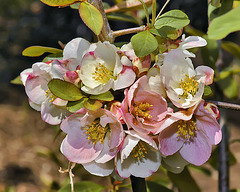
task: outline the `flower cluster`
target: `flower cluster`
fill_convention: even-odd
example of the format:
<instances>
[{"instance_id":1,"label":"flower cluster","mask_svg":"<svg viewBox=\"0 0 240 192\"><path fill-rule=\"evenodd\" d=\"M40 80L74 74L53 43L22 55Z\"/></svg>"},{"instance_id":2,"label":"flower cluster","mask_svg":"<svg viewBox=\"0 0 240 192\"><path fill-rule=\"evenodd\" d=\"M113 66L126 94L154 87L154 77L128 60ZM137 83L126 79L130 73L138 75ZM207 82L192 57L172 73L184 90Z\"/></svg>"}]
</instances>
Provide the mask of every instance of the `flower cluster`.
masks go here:
<instances>
[{"instance_id":1,"label":"flower cluster","mask_svg":"<svg viewBox=\"0 0 240 192\"><path fill-rule=\"evenodd\" d=\"M31 107L41 112L42 119L47 123L55 125L60 124L60 128L66 135L61 145L61 151L69 161L82 164L85 169L94 175L105 176L112 174L117 174L124 179L132 175L145 178L157 171L160 165L173 172L181 172L186 164L202 165L209 159L212 147L220 142L222 136L218 122L219 112L216 106L203 100L204 86L212 83L214 71L206 66L198 66L195 70L191 60L195 55L186 49L205 46L207 41L199 37L192 36L187 38L183 36L182 40L175 43L174 49L168 48L166 52L158 55L156 61L152 66L151 54L139 59L135 54L131 42L120 49L108 42L100 42L91 44L83 38L72 39L64 48L62 58L45 62L40 62L33 64L32 68L24 70L21 74L21 78L28 96ZM67 100L52 90L49 83L56 79L61 80L60 82L67 82L78 89L83 96L77 100ZM74 102L79 104L75 110L69 110L69 106L72 106ZM105 95L111 95L106 100Z\"/></svg>"}]
</instances>

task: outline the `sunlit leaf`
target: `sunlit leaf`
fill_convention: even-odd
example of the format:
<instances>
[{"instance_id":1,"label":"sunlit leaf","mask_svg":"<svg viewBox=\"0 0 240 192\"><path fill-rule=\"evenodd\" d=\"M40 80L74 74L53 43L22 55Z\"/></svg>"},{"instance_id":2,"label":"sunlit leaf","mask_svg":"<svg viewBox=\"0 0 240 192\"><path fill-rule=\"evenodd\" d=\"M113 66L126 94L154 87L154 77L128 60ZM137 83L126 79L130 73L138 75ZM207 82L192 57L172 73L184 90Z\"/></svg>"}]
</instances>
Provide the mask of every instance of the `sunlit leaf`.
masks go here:
<instances>
[{"instance_id":1,"label":"sunlit leaf","mask_svg":"<svg viewBox=\"0 0 240 192\"><path fill-rule=\"evenodd\" d=\"M211 21L215 18L220 16L226 13L232 9L233 5L233 0L221 0L221 3L220 4L216 3L216 6L215 6L210 3L208 7L208 16L210 21ZM219 0L215 0L217 1Z\"/></svg>"},{"instance_id":2,"label":"sunlit leaf","mask_svg":"<svg viewBox=\"0 0 240 192\"><path fill-rule=\"evenodd\" d=\"M42 2L50 6L67 6L72 4L76 2L77 1L79 0L39 0Z\"/></svg>"},{"instance_id":3,"label":"sunlit leaf","mask_svg":"<svg viewBox=\"0 0 240 192\"><path fill-rule=\"evenodd\" d=\"M110 91L108 91L104 93L99 95L92 95L88 98L92 99L104 101L111 101L115 98L114 97Z\"/></svg>"},{"instance_id":4,"label":"sunlit leaf","mask_svg":"<svg viewBox=\"0 0 240 192\"><path fill-rule=\"evenodd\" d=\"M168 171L168 175L171 180L178 188L181 192L199 192L201 191L199 187L191 175L186 166L183 171L179 174L176 174L169 172Z\"/></svg>"},{"instance_id":5,"label":"sunlit leaf","mask_svg":"<svg viewBox=\"0 0 240 192\"><path fill-rule=\"evenodd\" d=\"M212 91L211 87L206 85L205 84L204 91L204 97L207 97L212 95L213 94Z\"/></svg>"},{"instance_id":6,"label":"sunlit leaf","mask_svg":"<svg viewBox=\"0 0 240 192\"><path fill-rule=\"evenodd\" d=\"M152 181L148 181L146 182L147 186L147 192L154 192L158 191L165 192L173 192L173 191L162 185L161 185L158 183Z\"/></svg>"},{"instance_id":7,"label":"sunlit leaf","mask_svg":"<svg viewBox=\"0 0 240 192\"><path fill-rule=\"evenodd\" d=\"M63 50L55 48L48 47L38 46L32 46L30 47L29 47L23 50L22 55L24 56L35 57L43 55L45 53L51 53L55 54L58 53L62 53L63 51Z\"/></svg>"},{"instance_id":8,"label":"sunlit leaf","mask_svg":"<svg viewBox=\"0 0 240 192\"><path fill-rule=\"evenodd\" d=\"M83 103L84 107L90 110L94 111L102 107L102 103L100 101L96 100L88 99L90 100L87 100Z\"/></svg>"},{"instance_id":9,"label":"sunlit leaf","mask_svg":"<svg viewBox=\"0 0 240 192\"><path fill-rule=\"evenodd\" d=\"M98 184L90 181L80 181L82 182L78 182L74 183L74 190L77 192L101 192L104 188L104 186ZM69 184L61 188L58 192L71 192L71 185Z\"/></svg>"},{"instance_id":10,"label":"sunlit leaf","mask_svg":"<svg viewBox=\"0 0 240 192\"><path fill-rule=\"evenodd\" d=\"M160 16L157 21L156 21L154 25L156 29L160 29L169 31L172 30L177 30L182 28L189 24L190 20L189 20L187 15L183 12L179 10L173 10L169 11Z\"/></svg>"},{"instance_id":11,"label":"sunlit leaf","mask_svg":"<svg viewBox=\"0 0 240 192\"><path fill-rule=\"evenodd\" d=\"M83 105L86 100L88 100L88 99L87 97L83 97L83 98L77 101L69 101L67 104L67 110L71 112L72 113L74 113L84 107L84 105Z\"/></svg>"},{"instance_id":12,"label":"sunlit leaf","mask_svg":"<svg viewBox=\"0 0 240 192\"><path fill-rule=\"evenodd\" d=\"M224 50L230 53L239 59L240 59L240 46L238 44L228 41L222 41L222 44L221 45Z\"/></svg>"},{"instance_id":13,"label":"sunlit leaf","mask_svg":"<svg viewBox=\"0 0 240 192\"><path fill-rule=\"evenodd\" d=\"M75 3L69 6L73 9L77 9L78 11L80 4L80 2L76 3Z\"/></svg>"},{"instance_id":14,"label":"sunlit leaf","mask_svg":"<svg viewBox=\"0 0 240 192\"><path fill-rule=\"evenodd\" d=\"M52 94L56 95L55 96L64 100L72 101L76 101L82 99L84 97L85 97L82 93L80 89L73 84L59 79L52 79L48 84L48 86Z\"/></svg>"},{"instance_id":15,"label":"sunlit leaf","mask_svg":"<svg viewBox=\"0 0 240 192\"><path fill-rule=\"evenodd\" d=\"M103 19L102 15L97 8L96 8L92 5L87 2L83 2L80 4L79 11L80 15L84 23L97 35L99 35L102 29L103 25Z\"/></svg>"},{"instance_id":16,"label":"sunlit leaf","mask_svg":"<svg viewBox=\"0 0 240 192\"><path fill-rule=\"evenodd\" d=\"M230 11L229 12L214 19L212 21L209 26L208 31L208 35L209 39L214 39L216 40L221 39L225 37L229 34L236 31L240 30L240 23L239 18L240 6L238 6L238 7Z\"/></svg>"},{"instance_id":17,"label":"sunlit leaf","mask_svg":"<svg viewBox=\"0 0 240 192\"><path fill-rule=\"evenodd\" d=\"M131 38L131 42L136 55L139 57L143 57L153 52L158 47L158 43L155 37L147 30L142 32L141 32L135 35Z\"/></svg>"},{"instance_id":18,"label":"sunlit leaf","mask_svg":"<svg viewBox=\"0 0 240 192\"><path fill-rule=\"evenodd\" d=\"M19 76L9 82L12 84L20 85L24 85L23 84L21 80L21 77Z\"/></svg>"}]
</instances>

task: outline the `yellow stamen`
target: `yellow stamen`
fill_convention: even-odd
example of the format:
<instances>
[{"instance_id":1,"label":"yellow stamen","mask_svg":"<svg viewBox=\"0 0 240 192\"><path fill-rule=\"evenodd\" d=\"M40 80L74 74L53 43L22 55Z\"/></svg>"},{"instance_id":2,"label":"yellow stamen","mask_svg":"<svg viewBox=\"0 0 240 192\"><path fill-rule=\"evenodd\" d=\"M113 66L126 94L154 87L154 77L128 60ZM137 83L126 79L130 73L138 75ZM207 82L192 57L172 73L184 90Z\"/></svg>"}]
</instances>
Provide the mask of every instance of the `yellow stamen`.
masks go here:
<instances>
[{"instance_id":1,"label":"yellow stamen","mask_svg":"<svg viewBox=\"0 0 240 192\"><path fill-rule=\"evenodd\" d=\"M138 143L133 149L131 153L131 155L133 158L137 158L138 162L140 160L141 162L143 158L145 158L146 153L147 155L147 149L143 141L139 141Z\"/></svg>"},{"instance_id":2,"label":"yellow stamen","mask_svg":"<svg viewBox=\"0 0 240 192\"><path fill-rule=\"evenodd\" d=\"M92 73L93 77L93 79L103 84L106 84L110 79L114 79L113 72L105 67L103 64L99 63L97 67L95 67L95 71L96 72Z\"/></svg>"},{"instance_id":3,"label":"yellow stamen","mask_svg":"<svg viewBox=\"0 0 240 192\"><path fill-rule=\"evenodd\" d=\"M49 89L44 92L46 92L45 96L46 94L46 97L50 97L51 99L50 98L49 103L53 102L57 97L53 95L51 91Z\"/></svg>"},{"instance_id":4,"label":"yellow stamen","mask_svg":"<svg viewBox=\"0 0 240 192\"><path fill-rule=\"evenodd\" d=\"M177 134L178 132L178 137L184 137L186 139L190 139L190 138L195 136L195 131L197 131L196 123L192 120L187 121L181 120L178 123L178 129Z\"/></svg>"},{"instance_id":5,"label":"yellow stamen","mask_svg":"<svg viewBox=\"0 0 240 192\"><path fill-rule=\"evenodd\" d=\"M194 77L189 78L189 75L184 75L186 76L184 80L181 80L181 82L179 84L182 89L183 89L183 94L181 95L185 98L187 98L190 93L193 97L195 95L199 88L198 89L199 82L198 84L197 80L194 79Z\"/></svg>"},{"instance_id":6,"label":"yellow stamen","mask_svg":"<svg viewBox=\"0 0 240 192\"><path fill-rule=\"evenodd\" d=\"M137 101L134 107L134 111L135 115L140 117L147 118L152 118L152 116L148 113L150 113L149 108L153 106L146 102L147 103L142 103L142 101L139 105L139 101L138 103Z\"/></svg>"},{"instance_id":7,"label":"yellow stamen","mask_svg":"<svg viewBox=\"0 0 240 192\"><path fill-rule=\"evenodd\" d=\"M83 129L87 131L84 133L88 136L88 140L92 141L94 145L95 144L99 141L99 143L104 143L104 139L106 135L106 134L110 129L109 125L107 124L104 128L100 123L100 119L98 119L100 118L96 119L90 124L85 128Z\"/></svg>"}]
</instances>

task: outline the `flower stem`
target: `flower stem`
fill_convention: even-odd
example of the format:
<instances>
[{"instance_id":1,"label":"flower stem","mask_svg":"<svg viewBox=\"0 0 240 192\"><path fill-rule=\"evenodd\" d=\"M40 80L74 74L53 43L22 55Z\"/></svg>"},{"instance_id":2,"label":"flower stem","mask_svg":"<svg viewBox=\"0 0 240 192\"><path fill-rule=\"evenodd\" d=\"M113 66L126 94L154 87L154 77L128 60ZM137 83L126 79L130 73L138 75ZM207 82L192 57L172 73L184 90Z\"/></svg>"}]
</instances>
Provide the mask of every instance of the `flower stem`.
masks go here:
<instances>
[{"instance_id":1,"label":"flower stem","mask_svg":"<svg viewBox=\"0 0 240 192\"><path fill-rule=\"evenodd\" d=\"M132 188L133 192L147 192L145 178L136 177L132 175L130 177L132 185Z\"/></svg>"},{"instance_id":2,"label":"flower stem","mask_svg":"<svg viewBox=\"0 0 240 192\"><path fill-rule=\"evenodd\" d=\"M227 109L238 110L240 110L240 105L236 104L229 103L217 101L208 101L206 102L211 102L218 106L219 107Z\"/></svg>"},{"instance_id":3,"label":"flower stem","mask_svg":"<svg viewBox=\"0 0 240 192\"><path fill-rule=\"evenodd\" d=\"M140 32L146 30L146 26L143 26L139 27L126 29L115 31L113 33L114 38L120 36L128 34Z\"/></svg>"},{"instance_id":4,"label":"flower stem","mask_svg":"<svg viewBox=\"0 0 240 192\"><path fill-rule=\"evenodd\" d=\"M164 9L170 1L171 0L167 0L165 4L164 4L162 8L158 14L155 20L156 23L157 20L160 16Z\"/></svg>"}]
</instances>

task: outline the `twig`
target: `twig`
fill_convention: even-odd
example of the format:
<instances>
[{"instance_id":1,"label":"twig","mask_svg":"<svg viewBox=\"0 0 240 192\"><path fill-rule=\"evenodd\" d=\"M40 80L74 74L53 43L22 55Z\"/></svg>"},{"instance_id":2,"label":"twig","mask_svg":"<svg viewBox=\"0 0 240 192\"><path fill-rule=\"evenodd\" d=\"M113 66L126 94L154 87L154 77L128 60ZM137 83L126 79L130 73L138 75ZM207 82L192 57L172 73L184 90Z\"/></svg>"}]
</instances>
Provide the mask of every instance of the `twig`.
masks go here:
<instances>
[{"instance_id":1,"label":"twig","mask_svg":"<svg viewBox=\"0 0 240 192\"><path fill-rule=\"evenodd\" d=\"M156 23L157 20L160 16L164 9L170 1L171 0L167 0L165 4L164 4L162 8L158 14L155 20Z\"/></svg>"},{"instance_id":2,"label":"twig","mask_svg":"<svg viewBox=\"0 0 240 192\"><path fill-rule=\"evenodd\" d=\"M126 29L115 31L113 33L114 38L120 36L128 34L140 32L146 30L146 26L141 26L143 27L139 27Z\"/></svg>"},{"instance_id":3,"label":"twig","mask_svg":"<svg viewBox=\"0 0 240 192\"><path fill-rule=\"evenodd\" d=\"M240 110L240 105L236 104L229 103L217 101L208 101L206 102L211 102L218 106L219 107L227 109L238 110Z\"/></svg>"}]
</instances>

